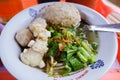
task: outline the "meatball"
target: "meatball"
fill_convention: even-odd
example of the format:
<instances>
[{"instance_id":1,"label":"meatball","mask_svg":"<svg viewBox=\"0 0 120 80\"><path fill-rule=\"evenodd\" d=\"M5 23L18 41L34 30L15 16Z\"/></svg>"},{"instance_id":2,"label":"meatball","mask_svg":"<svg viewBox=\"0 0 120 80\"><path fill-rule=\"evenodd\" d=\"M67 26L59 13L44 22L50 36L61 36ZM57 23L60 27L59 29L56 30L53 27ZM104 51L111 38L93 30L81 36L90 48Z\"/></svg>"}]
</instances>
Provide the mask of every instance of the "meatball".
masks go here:
<instances>
[{"instance_id":1,"label":"meatball","mask_svg":"<svg viewBox=\"0 0 120 80\"><path fill-rule=\"evenodd\" d=\"M39 34L41 30L41 28L44 28L45 29L47 25L46 20L40 17L36 18L29 26L29 28L35 37L37 37Z\"/></svg>"},{"instance_id":2,"label":"meatball","mask_svg":"<svg viewBox=\"0 0 120 80\"><path fill-rule=\"evenodd\" d=\"M28 47L30 47L35 51L40 52L38 53L45 54L46 53L48 49L47 46L47 41L44 41L40 39L35 41L33 40L31 40L28 45Z\"/></svg>"},{"instance_id":3,"label":"meatball","mask_svg":"<svg viewBox=\"0 0 120 80\"><path fill-rule=\"evenodd\" d=\"M75 7L70 3L55 3L51 5L45 9L45 17L47 20L49 22L53 24L56 24L67 27L71 27L71 25L75 26L81 21L81 17L79 12L77 8Z\"/></svg>"},{"instance_id":4,"label":"meatball","mask_svg":"<svg viewBox=\"0 0 120 80\"><path fill-rule=\"evenodd\" d=\"M37 66L41 68L45 67L45 64L43 60L42 61L43 55L44 54L40 54L40 53L35 51L30 48L31 49L24 49L24 51L20 54L20 58L23 63L27 65L29 65L33 67L37 67Z\"/></svg>"},{"instance_id":5,"label":"meatball","mask_svg":"<svg viewBox=\"0 0 120 80\"><path fill-rule=\"evenodd\" d=\"M34 30L33 32L36 36L37 38L45 40L49 38L47 37L51 37L51 35L50 31L47 30L47 29L40 27L39 26L38 30L36 26L37 31L36 29L36 31Z\"/></svg>"},{"instance_id":6,"label":"meatball","mask_svg":"<svg viewBox=\"0 0 120 80\"><path fill-rule=\"evenodd\" d=\"M32 33L31 33L29 29L23 29L19 31L18 31L15 36L16 41L23 47L27 46L27 45L29 42L30 41L34 38Z\"/></svg>"},{"instance_id":7,"label":"meatball","mask_svg":"<svg viewBox=\"0 0 120 80\"><path fill-rule=\"evenodd\" d=\"M35 67L40 66L38 67L42 68L46 65L45 64L43 60L44 53L45 54L48 50L47 43L48 37L52 36L51 35L50 33L46 28L47 24L45 20L39 17L37 18L29 25L29 29L32 33L30 34L33 34L34 39L32 39L28 41L27 42L27 48L29 49L24 49L24 51L20 54L20 58L23 63L27 65L29 65ZM25 39L22 37L27 37L21 32L23 34L20 34L20 39L21 37L20 41L19 42L21 41L22 42L21 38L22 39L22 38Z\"/></svg>"}]
</instances>

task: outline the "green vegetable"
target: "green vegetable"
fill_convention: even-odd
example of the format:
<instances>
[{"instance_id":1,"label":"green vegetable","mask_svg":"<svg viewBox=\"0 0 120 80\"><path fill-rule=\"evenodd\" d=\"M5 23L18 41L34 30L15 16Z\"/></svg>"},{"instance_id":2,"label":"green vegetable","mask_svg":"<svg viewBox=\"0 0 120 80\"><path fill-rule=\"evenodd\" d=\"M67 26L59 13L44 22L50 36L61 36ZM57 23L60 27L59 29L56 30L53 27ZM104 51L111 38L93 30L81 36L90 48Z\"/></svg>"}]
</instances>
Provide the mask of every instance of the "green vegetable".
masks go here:
<instances>
[{"instance_id":1,"label":"green vegetable","mask_svg":"<svg viewBox=\"0 0 120 80\"><path fill-rule=\"evenodd\" d=\"M72 64L73 71L75 71L81 69L85 67L77 58L73 57L71 57L70 60L71 66Z\"/></svg>"},{"instance_id":2,"label":"green vegetable","mask_svg":"<svg viewBox=\"0 0 120 80\"><path fill-rule=\"evenodd\" d=\"M89 64L90 63L94 63L96 60L95 55L90 53L82 47L81 48L80 46L79 51L77 54L79 58L80 58L82 62L87 62ZM80 56L80 54L81 54L81 55Z\"/></svg>"},{"instance_id":3,"label":"green vegetable","mask_svg":"<svg viewBox=\"0 0 120 80\"><path fill-rule=\"evenodd\" d=\"M47 67L46 71L49 75L53 76L54 75L60 75L64 76L69 75L70 72L79 70L80 69L87 67L88 65L94 63L96 60L96 55L95 55L97 52L98 45L97 43L93 41L94 42L89 43L86 37L86 35L83 30L82 28L76 28L79 30L75 30L75 27L73 26L70 28L66 28L61 26L55 25L51 25L53 26L48 27L48 29L51 33L51 37L48 40L48 47L49 49L47 53L47 59L46 57L47 64L46 69ZM54 69L55 65L54 68L51 63L51 60L48 59L52 56L54 59L53 63L54 62L59 62L57 63L61 62L65 65L61 65L63 66L63 69L61 70L57 70L59 71L54 73ZM61 48L59 44L61 43L63 44L62 46L62 50L60 50Z\"/></svg>"},{"instance_id":4,"label":"green vegetable","mask_svg":"<svg viewBox=\"0 0 120 80\"><path fill-rule=\"evenodd\" d=\"M91 43L93 49L96 50L97 50L98 46L98 43L94 42Z\"/></svg>"},{"instance_id":5,"label":"green vegetable","mask_svg":"<svg viewBox=\"0 0 120 80\"><path fill-rule=\"evenodd\" d=\"M78 47L76 47L71 44L67 44L64 49L64 50L67 54L67 59L71 58L75 53L76 55L77 48Z\"/></svg>"},{"instance_id":6,"label":"green vegetable","mask_svg":"<svg viewBox=\"0 0 120 80\"><path fill-rule=\"evenodd\" d=\"M68 73L72 71L71 67L70 67L67 65L65 65L66 71L66 73Z\"/></svg>"},{"instance_id":7,"label":"green vegetable","mask_svg":"<svg viewBox=\"0 0 120 80\"><path fill-rule=\"evenodd\" d=\"M79 47L79 50L82 55L87 59L91 58L90 57L90 55L83 47Z\"/></svg>"},{"instance_id":8,"label":"green vegetable","mask_svg":"<svg viewBox=\"0 0 120 80\"><path fill-rule=\"evenodd\" d=\"M77 55L80 60L85 63L89 60L87 59L79 52L77 52Z\"/></svg>"},{"instance_id":9,"label":"green vegetable","mask_svg":"<svg viewBox=\"0 0 120 80\"><path fill-rule=\"evenodd\" d=\"M50 41L52 42L49 42L49 47L48 45L49 49L47 53L48 56L55 56L58 50L58 43L54 41Z\"/></svg>"},{"instance_id":10,"label":"green vegetable","mask_svg":"<svg viewBox=\"0 0 120 80\"><path fill-rule=\"evenodd\" d=\"M69 66L70 68L71 66L71 65L68 58L67 57L67 53L65 52L63 52L61 56L61 57L64 62L64 64Z\"/></svg>"},{"instance_id":11,"label":"green vegetable","mask_svg":"<svg viewBox=\"0 0 120 80\"><path fill-rule=\"evenodd\" d=\"M57 38L61 39L62 38L62 34L60 33L54 33L54 37L52 38Z\"/></svg>"},{"instance_id":12,"label":"green vegetable","mask_svg":"<svg viewBox=\"0 0 120 80\"><path fill-rule=\"evenodd\" d=\"M54 31L54 29L52 27L48 27L48 32L49 30L52 34Z\"/></svg>"},{"instance_id":13,"label":"green vegetable","mask_svg":"<svg viewBox=\"0 0 120 80\"><path fill-rule=\"evenodd\" d=\"M62 28L62 30L64 31L64 35L63 33L64 37L69 38L71 38L76 35L74 27L73 26L70 28Z\"/></svg>"},{"instance_id":14,"label":"green vegetable","mask_svg":"<svg viewBox=\"0 0 120 80\"><path fill-rule=\"evenodd\" d=\"M95 54L91 51L93 50L91 46L88 42L87 40L83 40L81 43L81 44L84 48L86 50L91 54Z\"/></svg>"},{"instance_id":15,"label":"green vegetable","mask_svg":"<svg viewBox=\"0 0 120 80\"><path fill-rule=\"evenodd\" d=\"M91 54L91 56L88 61L89 61L90 64L94 63L95 61L96 63L96 56L93 54Z\"/></svg>"}]
</instances>

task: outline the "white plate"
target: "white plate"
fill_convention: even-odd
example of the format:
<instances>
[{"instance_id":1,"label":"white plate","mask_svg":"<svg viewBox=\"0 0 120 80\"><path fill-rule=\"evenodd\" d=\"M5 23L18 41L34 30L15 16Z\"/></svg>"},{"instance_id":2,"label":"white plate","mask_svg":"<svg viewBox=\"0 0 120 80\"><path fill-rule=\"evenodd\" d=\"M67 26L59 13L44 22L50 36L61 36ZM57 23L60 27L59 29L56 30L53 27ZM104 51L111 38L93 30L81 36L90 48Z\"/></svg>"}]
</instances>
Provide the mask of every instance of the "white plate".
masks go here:
<instances>
[{"instance_id":1,"label":"white plate","mask_svg":"<svg viewBox=\"0 0 120 80\"><path fill-rule=\"evenodd\" d=\"M98 53L97 57L97 61L96 63L89 66L84 70L80 70L71 74L71 76L61 77L47 77L49 76L45 73L41 72L41 70L34 68L33 68L22 63L19 58L20 51L20 47L19 46L16 42L14 38L16 32L22 28L27 27L32 20L38 15L40 14L44 15L44 8L51 4L52 3L43 3L45 4L40 4L26 9L19 13L10 20L7 24L2 32L1 36L0 47L0 52L3 63L9 72L15 77L20 80L97 80L102 76L103 76L105 72L107 72L109 68L110 68L114 61L117 53L117 38L115 33L105 32L99 32L99 36L100 44ZM82 17L83 18L92 24L108 24L108 23L105 18L104 18L99 14L93 10L87 7L77 4L72 3L80 10Z\"/></svg>"}]
</instances>

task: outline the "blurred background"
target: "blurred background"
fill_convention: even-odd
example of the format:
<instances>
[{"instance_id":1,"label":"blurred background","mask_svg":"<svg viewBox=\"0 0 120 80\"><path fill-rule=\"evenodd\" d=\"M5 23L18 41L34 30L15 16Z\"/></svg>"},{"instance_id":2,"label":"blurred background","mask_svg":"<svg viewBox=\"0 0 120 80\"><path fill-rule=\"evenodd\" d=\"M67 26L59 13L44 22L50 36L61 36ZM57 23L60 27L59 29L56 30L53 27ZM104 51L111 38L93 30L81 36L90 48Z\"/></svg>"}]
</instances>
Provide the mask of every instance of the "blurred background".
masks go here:
<instances>
[{"instance_id":1,"label":"blurred background","mask_svg":"<svg viewBox=\"0 0 120 80\"><path fill-rule=\"evenodd\" d=\"M84 5L89 7L95 10L101 14L111 23L120 23L120 0L0 0L0 32L1 32L7 22L15 15L22 10L31 6L47 2L59 1L62 2L72 2ZM120 61L120 49L118 49L118 55L115 62L112 67L108 73L103 76L100 80L120 80L120 63L119 65ZM0 80L17 80L7 71L2 63L2 61L0 61ZM116 33L118 37L117 36L118 40L118 48L120 48L120 33Z\"/></svg>"}]
</instances>

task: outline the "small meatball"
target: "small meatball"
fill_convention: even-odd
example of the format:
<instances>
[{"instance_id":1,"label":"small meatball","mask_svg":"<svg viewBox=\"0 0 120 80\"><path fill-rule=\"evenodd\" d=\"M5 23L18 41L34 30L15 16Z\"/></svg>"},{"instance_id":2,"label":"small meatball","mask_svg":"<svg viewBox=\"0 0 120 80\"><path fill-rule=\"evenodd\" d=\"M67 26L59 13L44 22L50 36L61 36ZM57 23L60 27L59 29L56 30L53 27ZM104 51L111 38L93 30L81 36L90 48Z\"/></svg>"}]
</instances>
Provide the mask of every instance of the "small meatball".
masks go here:
<instances>
[{"instance_id":1,"label":"small meatball","mask_svg":"<svg viewBox=\"0 0 120 80\"><path fill-rule=\"evenodd\" d=\"M53 4L46 8L45 11L45 17L49 23L50 22L52 24L56 24L66 27L71 27L72 25L75 26L81 21L81 18L80 13L77 8L70 3L53 3Z\"/></svg>"},{"instance_id":2,"label":"small meatball","mask_svg":"<svg viewBox=\"0 0 120 80\"><path fill-rule=\"evenodd\" d=\"M27 45L31 39L32 40L34 38L32 33L31 33L29 29L21 29L23 30L18 31L15 36L16 41L23 47L27 46Z\"/></svg>"},{"instance_id":3,"label":"small meatball","mask_svg":"<svg viewBox=\"0 0 120 80\"><path fill-rule=\"evenodd\" d=\"M42 18L39 17L35 19L29 26L29 28L35 37L37 37L39 33L41 28L44 28L45 29L47 25L46 20Z\"/></svg>"},{"instance_id":4,"label":"small meatball","mask_svg":"<svg viewBox=\"0 0 120 80\"><path fill-rule=\"evenodd\" d=\"M20 58L23 63L27 65L29 65L33 67L37 67L37 66L41 68L45 67L45 64L43 60L42 61L43 55L38 52L35 51L30 48L29 49L25 49L20 55Z\"/></svg>"},{"instance_id":5,"label":"small meatball","mask_svg":"<svg viewBox=\"0 0 120 80\"><path fill-rule=\"evenodd\" d=\"M45 40L49 39L47 38L52 36L51 35L50 31L46 30L48 29L40 28L39 33L37 38L40 39Z\"/></svg>"},{"instance_id":6,"label":"small meatball","mask_svg":"<svg viewBox=\"0 0 120 80\"><path fill-rule=\"evenodd\" d=\"M41 53L42 54L44 54L48 51L47 42L42 40L36 40L32 45L30 44L34 41L30 41L29 45L30 45L33 50Z\"/></svg>"}]
</instances>

